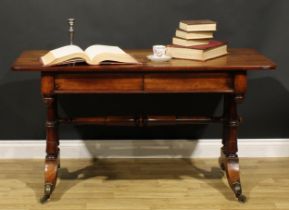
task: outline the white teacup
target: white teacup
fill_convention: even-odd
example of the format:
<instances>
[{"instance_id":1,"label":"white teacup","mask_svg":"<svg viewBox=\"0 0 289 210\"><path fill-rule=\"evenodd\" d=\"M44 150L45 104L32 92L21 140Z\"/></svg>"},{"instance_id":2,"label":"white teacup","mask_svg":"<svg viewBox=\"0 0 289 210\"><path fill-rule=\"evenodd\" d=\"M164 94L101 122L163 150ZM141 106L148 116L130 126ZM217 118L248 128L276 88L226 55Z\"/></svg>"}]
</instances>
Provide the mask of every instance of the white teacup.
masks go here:
<instances>
[{"instance_id":1,"label":"white teacup","mask_svg":"<svg viewBox=\"0 0 289 210\"><path fill-rule=\"evenodd\" d=\"M166 46L162 45L154 45L153 48L153 53L154 57L164 57L166 54Z\"/></svg>"}]
</instances>

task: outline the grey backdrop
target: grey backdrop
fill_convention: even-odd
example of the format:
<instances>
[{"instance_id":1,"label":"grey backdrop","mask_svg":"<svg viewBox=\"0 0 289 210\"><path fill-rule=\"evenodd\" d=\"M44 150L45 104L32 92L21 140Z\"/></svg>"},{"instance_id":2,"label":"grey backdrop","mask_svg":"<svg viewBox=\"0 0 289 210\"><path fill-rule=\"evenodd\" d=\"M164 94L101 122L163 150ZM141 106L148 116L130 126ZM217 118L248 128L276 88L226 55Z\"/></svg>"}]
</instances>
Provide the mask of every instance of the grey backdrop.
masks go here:
<instances>
[{"instance_id":1,"label":"grey backdrop","mask_svg":"<svg viewBox=\"0 0 289 210\"><path fill-rule=\"evenodd\" d=\"M95 43L99 43L117 45L123 48L149 48L154 44L169 44L180 19L201 19L206 18L216 20L218 24L217 39L229 41L229 47L242 47L255 48L273 60L279 65L277 71L263 72L253 72L249 74L249 90L246 100L239 108L240 113L244 118L244 122L240 128L239 137L244 138L289 138L289 101L288 54L289 20L288 15L289 1L285 0L180 0L48 0L0 0L0 24L1 28L0 39L0 139L45 139L44 121L45 117L45 111L43 107L39 90L39 74L12 72L10 66L21 51L31 49L52 49L68 43L66 19L70 17L76 17L76 43L84 48ZM135 96L131 96L116 96L112 98L105 96L69 96L60 98L60 106L63 114L76 114L85 115L90 113L105 114L122 114L135 113L139 111L151 113L195 113L199 112L220 113L220 96L194 96L188 99L185 95L177 96L173 95ZM176 128L163 127L139 129L135 128L111 128L87 126L83 127L63 126L61 130L61 138L210 138L220 138L220 128L218 124L208 126L180 126ZM85 107L85 111L79 113L79 107Z\"/></svg>"}]
</instances>

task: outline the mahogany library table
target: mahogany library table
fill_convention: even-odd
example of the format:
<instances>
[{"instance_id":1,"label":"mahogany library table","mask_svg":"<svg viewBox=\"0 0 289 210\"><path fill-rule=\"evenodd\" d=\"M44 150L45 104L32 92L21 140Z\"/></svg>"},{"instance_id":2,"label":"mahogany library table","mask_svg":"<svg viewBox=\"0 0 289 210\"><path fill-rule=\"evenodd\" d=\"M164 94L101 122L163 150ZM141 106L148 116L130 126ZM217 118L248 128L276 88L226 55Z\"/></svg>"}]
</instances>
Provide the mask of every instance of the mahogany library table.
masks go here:
<instances>
[{"instance_id":1,"label":"mahogany library table","mask_svg":"<svg viewBox=\"0 0 289 210\"><path fill-rule=\"evenodd\" d=\"M48 199L55 187L59 165L59 148L58 127L59 123L70 123L104 125L145 126L158 125L171 125L220 122L223 126L222 146L219 160L220 166L226 173L228 183L239 201L244 201L240 180L239 161L237 154L237 129L240 123L240 119L237 112L237 104L243 101L247 88L247 72L254 70L264 71L277 68L273 62L253 49L229 49L229 54L218 58L203 62L188 60L173 59L168 62L156 63L150 61L145 57L151 52L147 50L126 50L142 64L134 64L130 65L124 64L90 66L83 64L43 67L39 60L40 56L44 55L47 51L40 50L26 51L21 54L12 67L13 71L41 72L41 92L47 109L46 132L46 150L44 184L44 194L43 201ZM122 116L97 116L66 119L58 117L57 106L57 95L62 94L113 94L145 94L168 93L180 94L187 93L186 95L197 93L205 94L209 93L224 94L223 116L219 117L213 116L157 116Z\"/></svg>"}]
</instances>

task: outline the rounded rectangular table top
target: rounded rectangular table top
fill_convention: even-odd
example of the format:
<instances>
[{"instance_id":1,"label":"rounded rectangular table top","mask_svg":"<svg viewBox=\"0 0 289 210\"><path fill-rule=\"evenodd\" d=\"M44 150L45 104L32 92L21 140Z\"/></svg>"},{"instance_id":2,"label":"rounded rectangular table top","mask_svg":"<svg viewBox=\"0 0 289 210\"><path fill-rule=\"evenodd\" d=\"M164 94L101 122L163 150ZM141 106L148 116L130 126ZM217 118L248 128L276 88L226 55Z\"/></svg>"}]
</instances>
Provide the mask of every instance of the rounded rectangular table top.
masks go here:
<instances>
[{"instance_id":1,"label":"rounded rectangular table top","mask_svg":"<svg viewBox=\"0 0 289 210\"><path fill-rule=\"evenodd\" d=\"M125 51L130 54L138 60L141 64L112 64L92 65L88 65L84 63L60 65L48 67L43 66L40 61L40 57L45 54L48 50L32 50L24 51L16 60L12 66L12 70L18 71L52 72L56 71L67 72L73 72L77 71L82 72L86 71L89 72L162 72L186 72L204 70L212 71L217 70L227 71L242 70L268 70L276 68L276 64L266 57L254 49L237 48L228 50L228 55L223 56L206 61L199 61L180 59L172 59L167 62L158 62L160 63L153 62L147 59L147 55L151 54L151 50L146 49L126 50Z\"/></svg>"}]
</instances>

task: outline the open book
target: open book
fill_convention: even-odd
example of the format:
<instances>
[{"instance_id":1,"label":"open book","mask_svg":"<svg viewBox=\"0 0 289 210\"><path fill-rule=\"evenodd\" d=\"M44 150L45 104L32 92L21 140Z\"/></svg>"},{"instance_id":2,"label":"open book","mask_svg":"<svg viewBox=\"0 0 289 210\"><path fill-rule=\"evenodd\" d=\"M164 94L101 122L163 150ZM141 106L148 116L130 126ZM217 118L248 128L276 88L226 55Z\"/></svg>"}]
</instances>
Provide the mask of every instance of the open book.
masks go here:
<instances>
[{"instance_id":1,"label":"open book","mask_svg":"<svg viewBox=\"0 0 289 210\"><path fill-rule=\"evenodd\" d=\"M90 46L84 51L79 47L75 45L68 45L49 51L48 53L41 57L41 61L44 66L60 65L63 64L77 62L85 62L91 65L98 65L104 61L109 61L121 63L128 63L135 64L140 63L134 58L125 52L117 46L99 45L94 45Z\"/></svg>"}]
</instances>

